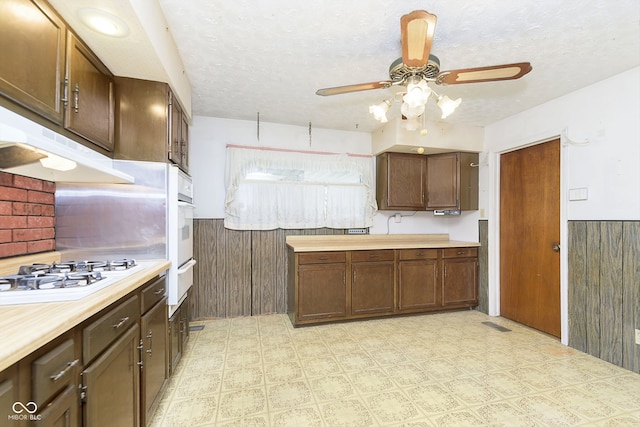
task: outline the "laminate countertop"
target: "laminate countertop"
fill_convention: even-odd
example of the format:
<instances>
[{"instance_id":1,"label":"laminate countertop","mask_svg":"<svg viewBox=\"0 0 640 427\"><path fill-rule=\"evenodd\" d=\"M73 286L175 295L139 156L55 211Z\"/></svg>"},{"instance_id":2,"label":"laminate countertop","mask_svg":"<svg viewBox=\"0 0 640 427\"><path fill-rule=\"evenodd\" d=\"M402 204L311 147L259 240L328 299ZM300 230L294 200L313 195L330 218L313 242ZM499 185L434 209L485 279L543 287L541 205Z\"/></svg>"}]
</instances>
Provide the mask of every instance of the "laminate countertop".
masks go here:
<instances>
[{"instance_id":1,"label":"laminate countertop","mask_svg":"<svg viewBox=\"0 0 640 427\"><path fill-rule=\"evenodd\" d=\"M458 241L450 240L448 234L417 234L395 235L370 235L291 235L286 237L286 244L296 252L339 251L364 250L399 249L452 248L450 247L478 247L482 245L478 242Z\"/></svg>"},{"instance_id":2,"label":"laminate countertop","mask_svg":"<svg viewBox=\"0 0 640 427\"><path fill-rule=\"evenodd\" d=\"M169 268L171 263L166 260L154 260L148 267L81 299L72 301L23 304L0 306L0 371L4 370L55 338L78 325L84 321L137 289Z\"/></svg>"}]
</instances>

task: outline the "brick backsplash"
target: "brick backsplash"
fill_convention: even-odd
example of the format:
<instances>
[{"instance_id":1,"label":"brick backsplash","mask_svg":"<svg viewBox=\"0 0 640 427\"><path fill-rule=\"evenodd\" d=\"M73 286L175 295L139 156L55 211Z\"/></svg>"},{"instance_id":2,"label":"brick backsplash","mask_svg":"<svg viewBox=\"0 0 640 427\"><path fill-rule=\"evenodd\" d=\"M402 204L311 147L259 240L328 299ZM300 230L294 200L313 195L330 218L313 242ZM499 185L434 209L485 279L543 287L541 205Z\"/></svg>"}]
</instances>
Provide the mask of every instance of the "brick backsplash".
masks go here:
<instances>
[{"instance_id":1,"label":"brick backsplash","mask_svg":"<svg viewBox=\"0 0 640 427\"><path fill-rule=\"evenodd\" d=\"M0 258L50 251L55 249L55 183L8 173L0 172Z\"/></svg>"}]
</instances>

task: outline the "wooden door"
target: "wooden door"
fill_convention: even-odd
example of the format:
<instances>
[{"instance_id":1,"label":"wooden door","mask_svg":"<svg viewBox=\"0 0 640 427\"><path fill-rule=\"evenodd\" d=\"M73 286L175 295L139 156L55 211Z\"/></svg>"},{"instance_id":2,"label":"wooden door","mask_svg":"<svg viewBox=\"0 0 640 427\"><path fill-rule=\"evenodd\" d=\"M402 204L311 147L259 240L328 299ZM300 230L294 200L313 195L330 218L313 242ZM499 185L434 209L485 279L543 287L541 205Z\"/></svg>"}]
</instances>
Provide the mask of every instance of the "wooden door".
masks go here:
<instances>
[{"instance_id":1,"label":"wooden door","mask_svg":"<svg viewBox=\"0 0 640 427\"><path fill-rule=\"evenodd\" d=\"M554 140L549 142L503 154L500 161L500 307L501 315L558 337L560 336L560 256L558 247L560 235L560 140Z\"/></svg>"}]
</instances>

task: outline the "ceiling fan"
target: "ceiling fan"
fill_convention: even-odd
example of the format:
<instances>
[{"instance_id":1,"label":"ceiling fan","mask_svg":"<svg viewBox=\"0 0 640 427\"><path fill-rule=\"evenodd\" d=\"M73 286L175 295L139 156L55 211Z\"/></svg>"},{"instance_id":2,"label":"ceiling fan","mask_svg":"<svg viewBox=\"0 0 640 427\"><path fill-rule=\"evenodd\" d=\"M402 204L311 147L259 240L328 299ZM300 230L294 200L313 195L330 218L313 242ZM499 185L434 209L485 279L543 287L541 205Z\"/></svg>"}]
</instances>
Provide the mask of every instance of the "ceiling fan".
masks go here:
<instances>
[{"instance_id":1,"label":"ceiling fan","mask_svg":"<svg viewBox=\"0 0 640 427\"><path fill-rule=\"evenodd\" d=\"M518 79L532 70L531 64L526 62L444 71L440 71L440 62L437 56L430 53L437 17L424 10L417 10L401 17L400 23L401 29L402 57L394 61L389 68L389 80L318 89L316 95L327 96L376 89L388 88L392 86L406 86L406 91L403 95L402 114L409 119L415 119L423 114L428 97L433 92L438 98L438 104L442 110L444 119L460 104L460 99L452 100L445 96L438 96L427 84L432 82L439 86ZM391 105L391 100L385 100L382 104L370 106L370 111L378 121L386 122L386 113Z\"/></svg>"}]
</instances>

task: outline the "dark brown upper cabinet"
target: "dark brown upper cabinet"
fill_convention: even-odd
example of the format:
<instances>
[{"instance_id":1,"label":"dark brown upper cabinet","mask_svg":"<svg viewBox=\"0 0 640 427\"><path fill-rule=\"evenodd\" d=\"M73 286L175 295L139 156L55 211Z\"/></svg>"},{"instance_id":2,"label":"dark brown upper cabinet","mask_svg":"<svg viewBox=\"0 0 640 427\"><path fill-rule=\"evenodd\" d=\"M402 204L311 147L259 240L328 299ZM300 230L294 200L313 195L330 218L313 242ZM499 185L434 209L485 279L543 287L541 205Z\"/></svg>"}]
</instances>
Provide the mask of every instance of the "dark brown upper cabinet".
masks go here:
<instances>
[{"instance_id":1,"label":"dark brown upper cabinet","mask_svg":"<svg viewBox=\"0 0 640 427\"><path fill-rule=\"evenodd\" d=\"M426 157L426 189L427 197L426 210L478 210L478 154L458 152L430 155Z\"/></svg>"},{"instance_id":2,"label":"dark brown upper cabinet","mask_svg":"<svg viewBox=\"0 0 640 427\"><path fill-rule=\"evenodd\" d=\"M376 179L376 192L378 208L382 210L425 210L426 176L426 157L422 155L386 152L377 156L376 163L377 172Z\"/></svg>"},{"instance_id":3,"label":"dark brown upper cabinet","mask_svg":"<svg viewBox=\"0 0 640 427\"><path fill-rule=\"evenodd\" d=\"M114 150L114 79L110 72L92 52L72 33L68 31L67 52L67 74L65 127L71 131L110 151Z\"/></svg>"},{"instance_id":4,"label":"dark brown upper cabinet","mask_svg":"<svg viewBox=\"0 0 640 427\"><path fill-rule=\"evenodd\" d=\"M36 0L1 0L0 5L0 92L15 102L60 125L63 123L63 108L62 97L65 74L66 25L46 3Z\"/></svg>"},{"instance_id":5,"label":"dark brown upper cabinet","mask_svg":"<svg viewBox=\"0 0 640 427\"><path fill-rule=\"evenodd\" d=\"M167 83L121 77L116 77L116 116L115 131L116 135L115 158L121 159L165 162L169 161L181 167L184 171L188 173L188 121L177 99Z\"/></svg>"}]
</instances>

